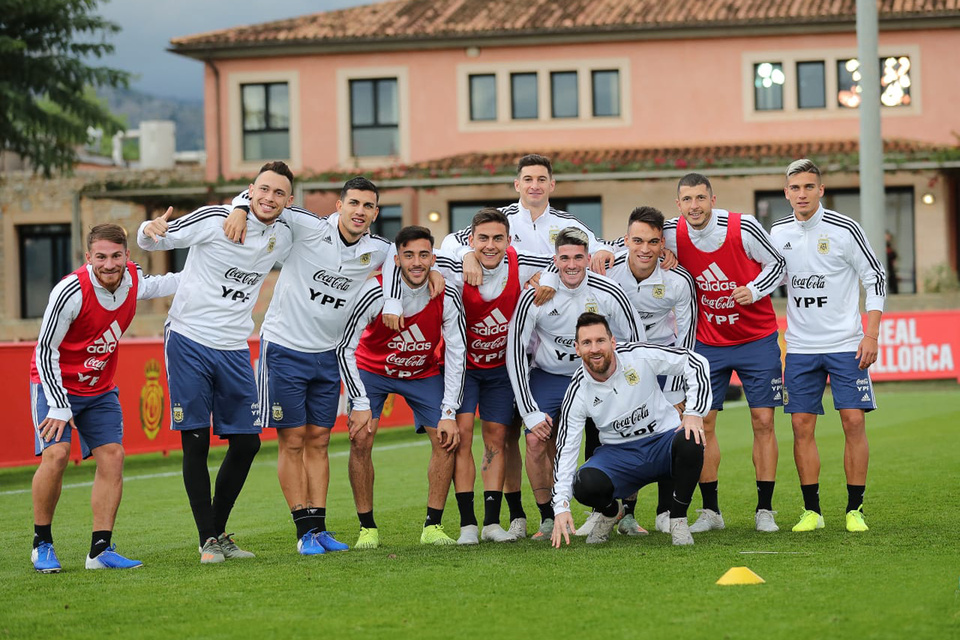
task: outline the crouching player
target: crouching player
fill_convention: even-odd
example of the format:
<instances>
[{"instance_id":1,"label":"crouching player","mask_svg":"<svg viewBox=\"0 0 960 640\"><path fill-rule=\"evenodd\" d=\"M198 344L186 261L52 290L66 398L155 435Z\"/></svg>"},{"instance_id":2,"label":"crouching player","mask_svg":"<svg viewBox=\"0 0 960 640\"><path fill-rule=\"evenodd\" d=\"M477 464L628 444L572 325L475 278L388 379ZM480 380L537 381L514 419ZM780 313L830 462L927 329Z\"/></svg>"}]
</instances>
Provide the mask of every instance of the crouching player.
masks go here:
<instances>
[{"instance_id":1,"label":"crouching player","mask_svg":"<svg viewBox=\"0 0 960 640\"><path fill-rule=\"evenodd\" d=\"M635 343L618 346L603 315L584 312L577 321L575 348L583 363L573 377L561 405L555 466L553 507L555 516L552 544L556 548L575 531L570 509L571 496L602 513L586 542L603 543L615 525L619 508L616 499L628 497L647 484L669 476L674 482L674 492L670 510L670 530L674 545L693 545L686 514L703 465L703 418L709 410L712 400L708 364L704 358L690 350ZM658 375L682 376L686 385L686 400L682 422L673 405L665 398L657 380ZM590 459L577 470L576 465L587 417L593 419L599 432L601 445Z\"/></svg>"}]
</instances>

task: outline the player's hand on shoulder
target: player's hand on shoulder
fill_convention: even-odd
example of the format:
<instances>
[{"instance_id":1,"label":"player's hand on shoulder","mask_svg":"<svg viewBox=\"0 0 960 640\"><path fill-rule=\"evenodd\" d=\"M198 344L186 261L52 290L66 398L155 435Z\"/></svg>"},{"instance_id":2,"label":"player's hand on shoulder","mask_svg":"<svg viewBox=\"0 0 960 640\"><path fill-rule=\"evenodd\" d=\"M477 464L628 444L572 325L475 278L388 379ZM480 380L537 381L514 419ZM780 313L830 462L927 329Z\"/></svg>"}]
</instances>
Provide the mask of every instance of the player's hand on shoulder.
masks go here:
<instances>
[{"instance_id":1,"label":"player's hand on shoulder","mask_svg":"<svg viewBox=\"0 0 960 640\"><path fill-rule=\"evenodd\" d=\"M556 289L545 285L540 285L535 283L534 286L536 290L533 302L535 306L541 306L552 299L556 293ZM540 274L537 274L529 280L532 284L535 278L538 284L540 278Z\"/></svg>"},{"instance_id":2,"label":"player's hand on shoulder","mask_svg":"<svg viewBox=\"0 0 960 640\"><path fill-rule=\"evenodd\" d=\"M223 225L224 234L231 241L238 244L242 244L245 240L247 229L247 210L240 208L234 208L228 216Z\"/></svg>"},{"instance_id":3,"label":"player's hand on shoulder","mask_svg":"<svg viewBox=\"0 0 960 640\"><path fill-rule=\"evenodd\" d=\"M615 256L610 250L600 250L593 254L591 258L591 270L598 274L605 275L606 273L606 269L613 266Z\"/></svg>"},{"instance_id":4,"label":"player's hand on shoulder","mask_svg":"<svg viewBox=\"0 0 960 640\"><path fill-rule=\"evenodd\" d=\"M678 265L678 261L674 253L665 247L662 247L660 266L663 269L668 270L672 269Z\"/></svg>"},{"instance_id":5,"label":"player's hand on shoulder","mask_svg":"<svg viewBox=\"0 0 960 640\"><path fill-rule=\"evenodd\" d=\"M463 274L464 282L473 286L481 286L483 273L479 260L474 252L469 252L464 255L462 260Z\"/></svg>"},{"instance_id":6,"label":"player's hand on shoulder","mask_svg":"<svg viewBox=\"0 0 960 640\"><path fill-rule=\"evenodd\" d=\"M393 331L400 331L404 326L404 317L393 314L382 314L381 317L384 326Z\"/></svg>"},{"instance_id":7,"label":"player's hand on shoulder","mask_svg":"<svg viewBox=\"0 0 960 640\"><path fill-rule=\"evenodd\" d=\"M432 270L428 274L428 283L431 300L444 293L446 286L446 281L438 271Z\"/></svg>"}]
</instances>

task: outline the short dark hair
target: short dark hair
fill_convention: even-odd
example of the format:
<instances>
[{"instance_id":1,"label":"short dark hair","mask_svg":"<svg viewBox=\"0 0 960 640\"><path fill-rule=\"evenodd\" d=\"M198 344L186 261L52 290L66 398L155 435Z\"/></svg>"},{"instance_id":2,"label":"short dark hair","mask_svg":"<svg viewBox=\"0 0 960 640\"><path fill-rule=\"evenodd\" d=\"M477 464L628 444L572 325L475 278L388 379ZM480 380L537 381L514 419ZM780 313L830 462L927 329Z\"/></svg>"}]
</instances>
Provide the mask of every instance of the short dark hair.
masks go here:
<instances>
[{"instance_id":1,"label":"short dark hair","mask_svg":"<svg viewBox=\"0 0 960 640\"><path fill-rule=\"evenodd\" d=\"M592 312L584 312L579 316L576 324L575 339L579 339L579 329L582 327L598 325L603 325L608 335L613 336L607 320L604 315Z\"/></svg>"},{"instance_id":2,"label":"short dark hair","mask_svg":"<svg viewBox=\"0 0 960 640\"><path fill-rule=\"evenodd\" d=\"M552 177L552 165L550 160L545 156L537 154L527 154L520 158L517 165L517 175L519 176L523 168L529 166L544 166L547 170L549 175Z\"/></svg>"},{"instance_id":3,"label":"short dark hair","mask_svg":"<svg viewBox=\"0 0 960 640\"><path fill-rule=\"evenodd\" d=\"M631 213L628 220L628 230L633 223L637 222L647 224L661 231L663 230L664 222L664 216L662 212L654 207L644 205L636 208Z\"/></svg>"},{"instance_id":4,"label":"short dark hair","mask_svg":"<svg viewBox=\"0 0 960 640\"><path fill-rule=\"evenodd\" d=\"M563 229L557 234L555 241L555 249L558 250L561 246L568 245L576 245L585 247L589 250L589 237L583 230L577 227L571 226Z\"/></svg>"},{"instance_id":5,"label":"short dark hair","mask_svg":"<svg viewBox=\"0 0 960 640\"><path fill-rule=\"evenodd\" d=\"M425 227L416 225L410 225L402 228L397 234L395 238L395 245L398 251L405 245L413 241L423 239L429 240L431 247L433 247L435 240L430 230Z\"/></svg>"},{"instance_id":6,"label":"short dark hair","mask_svg":"<svg viewBox=\"0 0 960 640\"><path fill-rule=\"evenodd\" d=\"M285 177L289 180L292 189L294 181L294 174L287 164L281 161L273 161L265 164L261 167L257 175L258 176L265 172L270 171Z\"/></svg>"},{"instance_id":7,"label":"short dark hair","mask_svg":"<svg viewBox=\"0 0 960 640\"><path fill-rule=\"evenodd\" d=\"M505 228L508 235L511 232L508 218L503 212L496 208L492 207L484 207L477 212L472 219L471 228L471 234L475 231L477 226L487 223L501 223Z\"/></svg>"},{"instance_id":8,"label":"short dark hair","mask_svg":"<svg viewBox=\"0 0 960 640\"><path fill-rule=\"evenodd\" d=\"M340 193L340 199L341 201L345 199L349 190L368 191L375 193L377 204L379 201L379 190L373 182L362 176L357 176L346 181L343 186Z\"/></svg>"},{"instance_id":9,"label":"short dark hair","mask_svg":"<svg viewBox=\"0 0 960 640\"><path fill-rule=\"evenodd\" d=\"M695 187L701 185L705 185L708 191L711 195L713 194L712 185L707 177L698 173L688 173L681 178L678 183L677 190L678 195L681 187Z\"/></svg>"},{"instance_id":10,"label":"short dark hair","mask_svg":"<svg viewBox=\"0 0 960 640\"><path fill-rule=\"evenodd\" d=\"M91 227L86 240L87 251L90 251L94 242L101 240L123 245L124 249L128 249L127 236L127 232L122 226L112 223L102 223Z\"/></svg>"},{"instance_id":11,"label":"short dark hair","mask_svg":"<svg viewBox=\"0 0 960 640\"><path fill-rule=\"evenodd\" d=\"M791 162L786 171L786 178L788 179L795 175L808 172L816 175L819 180L821 177L821 172L817 165L808 159L799 159Z\"/></svg>"}]
</instances>

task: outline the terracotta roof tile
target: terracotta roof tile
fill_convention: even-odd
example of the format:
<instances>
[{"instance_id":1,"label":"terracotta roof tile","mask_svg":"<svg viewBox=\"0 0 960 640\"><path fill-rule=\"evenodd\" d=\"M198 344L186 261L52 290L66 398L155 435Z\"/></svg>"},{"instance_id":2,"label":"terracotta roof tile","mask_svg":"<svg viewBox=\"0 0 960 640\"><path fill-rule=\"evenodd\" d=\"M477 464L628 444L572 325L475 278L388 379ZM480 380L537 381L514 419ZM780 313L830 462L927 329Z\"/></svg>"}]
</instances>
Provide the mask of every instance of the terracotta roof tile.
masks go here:
<instances>
[{"instance_id":1,"label":"terracotta roof tile","mask_svg":"<svg viewBox=\"0 0 960 640\"><path fill-rule=\"evenodd\" d=\"M324 44L348 43L355 40L372 41L474 38L510 35L538 35L572 33L588 31L634 32L687 28L713 29L736 26L767 26L835 22L855 23L856 0L461 0L389 0L384 2L243 27L239 27L176 38L171 41L174 50L183 50L297 43ZM919 18L960 17L960 0L878 0L880 20Z\"/></svg>"}]
</instances>

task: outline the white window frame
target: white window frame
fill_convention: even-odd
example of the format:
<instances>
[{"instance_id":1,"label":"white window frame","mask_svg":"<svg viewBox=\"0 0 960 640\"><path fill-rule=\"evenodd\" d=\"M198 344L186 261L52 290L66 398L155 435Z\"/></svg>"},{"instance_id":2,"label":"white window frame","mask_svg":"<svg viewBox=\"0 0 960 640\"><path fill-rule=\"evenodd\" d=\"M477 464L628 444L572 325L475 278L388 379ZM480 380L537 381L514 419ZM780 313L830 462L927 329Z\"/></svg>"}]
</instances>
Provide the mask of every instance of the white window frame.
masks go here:
<instances>
[{"instance_id":1,"label":"white window frame","mask_svg":"<svg viewBox=\"0 0 960 640\"><path fill-rule=\"evenodd\" d=\"M837 77L837 62L858 57L858 51L854 48L816 49L765 51L747 51L742 54L742 99L744 120L748 122L811 120L842 118L857 118L860 110L839 107L836 100ZM908 106L881 107L882 118L922 115L920 69L922 64L919 45L883 45L878 48L878 59L890 56L908 56L911 63L911 102ZM754 67L762 62L781 63L785 77L783 88L783 110L755 110L754 91ZM798 109L797 102L799 85L796 70L797 62L823 61L826 102L825 108Z\"/></svg>"}]
</instances>

